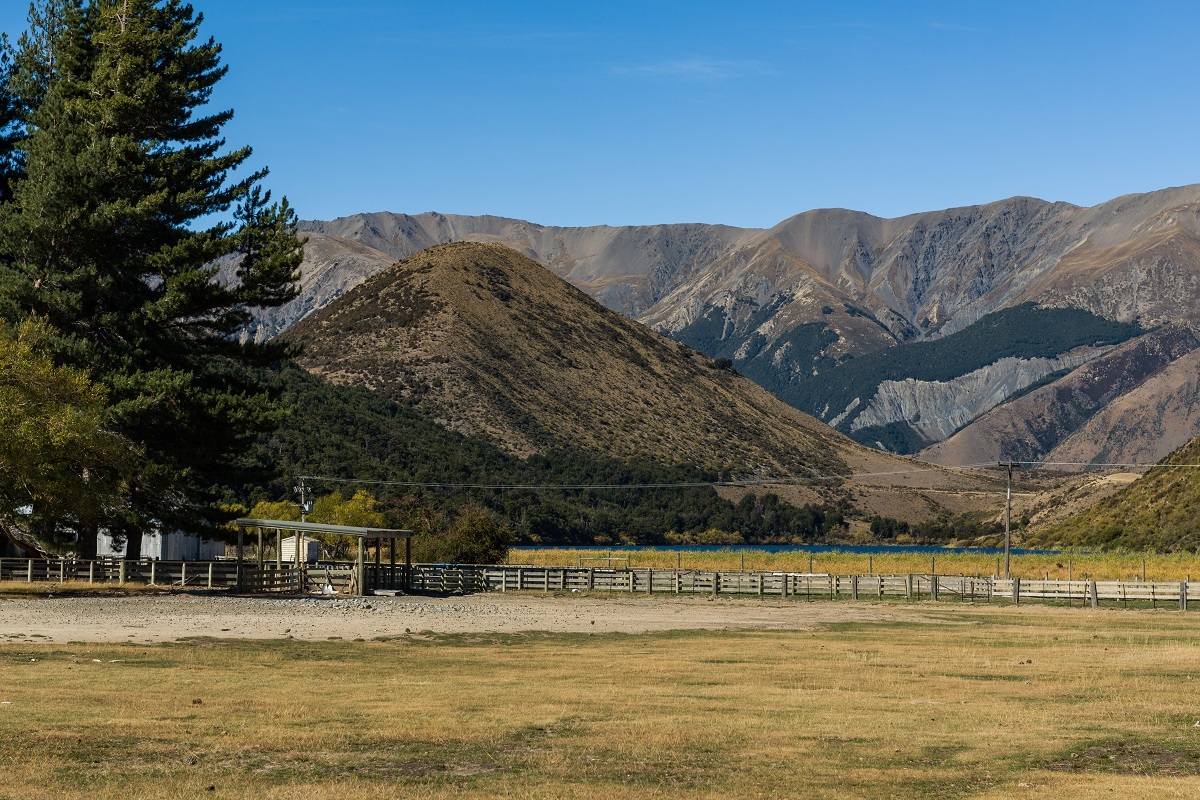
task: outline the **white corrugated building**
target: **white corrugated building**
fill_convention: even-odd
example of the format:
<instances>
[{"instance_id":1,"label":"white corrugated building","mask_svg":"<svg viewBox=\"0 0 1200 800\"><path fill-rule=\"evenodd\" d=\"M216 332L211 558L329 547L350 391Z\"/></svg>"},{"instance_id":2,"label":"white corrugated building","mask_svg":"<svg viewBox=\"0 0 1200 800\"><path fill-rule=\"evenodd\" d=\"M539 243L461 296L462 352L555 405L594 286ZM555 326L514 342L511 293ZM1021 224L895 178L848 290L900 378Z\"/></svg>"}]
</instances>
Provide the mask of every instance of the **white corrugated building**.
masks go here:
<instances>
[{"instance_id":1,"label":"white corrugated building","mask_svg":"<svg viewBox=\"0 0 1200 800\"><path fill-rule=\"evenodd\" d=\"M168 561L203 561L214 560L225 555L226 543L207 539L194 534L177 531L164 534L160 532L147 533L143 535L140 558ZM103 531L97 535L97 556L125 557L126 546L123 541L119 548L114 545L113 537Z\"/></svg>"}]
</instances>

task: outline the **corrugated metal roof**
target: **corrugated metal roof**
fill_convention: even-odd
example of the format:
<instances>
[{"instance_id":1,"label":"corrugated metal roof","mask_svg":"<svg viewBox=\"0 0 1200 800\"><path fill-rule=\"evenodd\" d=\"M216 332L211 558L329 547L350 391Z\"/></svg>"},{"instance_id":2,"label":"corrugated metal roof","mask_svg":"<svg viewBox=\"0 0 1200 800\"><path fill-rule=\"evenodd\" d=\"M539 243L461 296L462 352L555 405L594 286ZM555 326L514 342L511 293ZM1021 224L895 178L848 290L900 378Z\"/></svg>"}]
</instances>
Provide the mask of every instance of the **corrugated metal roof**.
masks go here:
<instances>
[{"instance_id":1,"label":"corrugated metal roof","mask_svg":"<svg viewBox=\"0 0 1200 800\"><path fill-rule=\"evenodd\" d=\"M324 533L353 536L364 538L405 539L411 538L414 534L412 530L372 528L295 521L240 518L235 520L235 524L241 527L266 528L288 531Z\"/></svg>"}]
</instances>

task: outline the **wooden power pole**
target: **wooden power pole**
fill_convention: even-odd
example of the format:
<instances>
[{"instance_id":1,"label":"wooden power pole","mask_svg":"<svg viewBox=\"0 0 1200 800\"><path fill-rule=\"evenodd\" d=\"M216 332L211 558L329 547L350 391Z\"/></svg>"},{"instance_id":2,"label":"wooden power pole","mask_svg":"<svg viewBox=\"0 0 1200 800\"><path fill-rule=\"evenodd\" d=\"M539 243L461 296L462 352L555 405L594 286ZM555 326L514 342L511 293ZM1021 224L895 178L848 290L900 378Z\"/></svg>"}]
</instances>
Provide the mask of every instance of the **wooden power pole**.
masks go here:
<instances>
[{"instance_id":1,"label":"wooden power pole","mask_svg":"<svg viewBox=\"0 0 1200 800\"><path fill-rule=\"evenodd\" d=\"M1007 581L1010 577L1011 533L1011 503L1013 470L1015 463L1011 460L998 466L1007 468L1007 483L1005 513L1004 538L1004 569L1003 578Z\"/></svg>"}]
</instances>

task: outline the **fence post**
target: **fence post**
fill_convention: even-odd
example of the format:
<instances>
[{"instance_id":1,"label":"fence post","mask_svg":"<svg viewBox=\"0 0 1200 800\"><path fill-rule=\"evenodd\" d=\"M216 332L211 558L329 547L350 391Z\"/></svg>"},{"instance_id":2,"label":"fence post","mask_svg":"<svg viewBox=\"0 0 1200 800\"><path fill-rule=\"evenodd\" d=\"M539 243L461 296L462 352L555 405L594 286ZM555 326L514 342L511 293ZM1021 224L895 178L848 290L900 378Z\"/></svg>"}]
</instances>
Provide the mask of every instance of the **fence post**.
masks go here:
<instances>
[{"instance_id":1,"label":"fence post","mask_svg":"<svg viewBox=\"0 0 1200 800\"><path fill-rule=\"evenodd\" d=\"M156 585L156 561L151 559L150 566L150 576L149 585Z\"/></svg>"},{"instance_id":2,"label":"fence post","mask_svg":"<svg viewBox=\"0 0 1200 800\"><path fill-rule=\"evenodd\" d=\"M180 583L181 587L186 587L186 561L181 561L181 581Z\"/></svg>"},{"instance_id":3,"label":"fence post","mask_svg":"<svg viewBox=\"0 0 1200 800\"><path fill-rule=\"evenodd\" d=\"M1180 611L1187 612L1187 601L1188 599L1187 582L1180 582Z\"/></svg>"},{"instance_id":4,"label":"fence post","mask_svg":"<svg viewBox=\"0 0 1200 800\"><path fill-rule=\"evenodd\" d=\"M1019 604L1020 600L1020 590L1021 578L1015 576L1012 580L1012 602L1015 604Z\"/></svg>"},{"instance_id":5,"label":"fence post","mask_svg":"<svg viewBox=\"0 0 1200 800\"><path fill-rule=\"evenodd\" d=\"M214 563L210 561L208 565L207 580L207 589L213 589L213 583Z\"/></svg>"},{"instance_id":6,"label":"fence post","mask_svg":"<svg viewBox=\"0 0 1200 800\"><path fill-rule=\"evenodd\" d=\"M646 590L648 595L653 594L653 569L649 568L647 571L647 585Z\"/></svg>"},{"instance_id":7,"label":"fence post","mask_svg":"<svg viewBox=\"0 0 1200 800\"><path fill-rule=\"evenodd\" d=\"M34 560L30 558L27 565L27 582L32 583L33 581L34 564Z\"/></svg>"},{"instance_id":8,"label":"fence post","mask_svg":"<svg viewBox=\"0 0 1200 800\"><path fill-rule=\"evenodd\" d=\"M781 598L786 599L788 595L788 573L784 572L781 577Z\"/></svg>"},{"instance_id":9,"label":"fence post","mask_svg":"<svg viewBox=\"0 0 1200 800\"><path fill-rule=\"evenodd\" d=\"M930 578L931 594L931 600L936 601L939 599L940 586L939 585L939 579L937 574L933 573Z\"/></svg>"},{"instance_id":10,"label":"fence post","mask_svg":"<svg viewBox=\"0 0 1200 800\"><path fill-rule=\"evenodd\" d=\"M858 601L859 597L858 589L859 587L859 576L853 575L851 578L851 590L852 600Z\"/></svg>"},{"instance_id":11,"label":"fence post","mask_svg":"<svg viewBox=\"0 0 1200 800\"><path fill-rule=\"evenodd\" d=\"M588 568L587 583L588 590L589 592L594 590L594 568Z\"/></svg>"},{"instance_id":12,"label":"fence post","mask_svg":"<svg viewBox=\"0 0 1200 800\"><path fill-rule=\"evenodd\" d=\"M94 575L95 561L89 561L88 568L88 583L90 584L94 582Z\"/></svg>"},{"instance_id":13,"label":"fence post","mask_svg":"<svg viewBox=\"0 0 1200 800\"><path fill-rule=\"evenodd\" d=\"M119 565L118 579L119 584L123 584L126 582L127 574L127 562L124 560L120 560Z\"/></svg>"},{"instance_id":14,"label":"fence post","mask_svg":"<svg viewBox=\"0 0 1200 800\"><path fill-rule=\"evenodd\" d=\"M1097 582L1093 578L1090 582L1089 590L1091 606L1093 608L1099 607L1099 602Z\"/></svg>"},{"instance_id":15,"label":"fence post","mask_svg":"<svg viewBox=\"0 0 1200 800\"><path fill-rule=\"evenodd\" d=\"M910 572L906 577L906 583L905 587L906 591L906 599L911 599L913 592L913 576Z\"/></svg>"},{"instance_id":16,"label":"fence post","mask_svg":"<svg viewBox=\"0 0 1200 800\"><path fill-rule=\"evenodd\" d=\"M711 593L713 597L717 597L719 593L720 573L715 571L713 573L712 582Z\"/></svg>"}]
</instances>

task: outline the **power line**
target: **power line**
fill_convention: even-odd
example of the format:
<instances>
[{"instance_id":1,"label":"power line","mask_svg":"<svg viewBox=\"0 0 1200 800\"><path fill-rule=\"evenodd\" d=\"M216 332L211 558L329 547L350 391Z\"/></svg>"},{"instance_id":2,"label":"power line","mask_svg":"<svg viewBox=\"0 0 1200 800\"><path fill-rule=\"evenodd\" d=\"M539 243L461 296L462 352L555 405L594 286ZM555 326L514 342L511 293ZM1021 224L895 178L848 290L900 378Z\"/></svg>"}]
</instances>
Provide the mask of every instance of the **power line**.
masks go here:
<instances>
[{"instance_id":1,"label":"power line","mask_svg":"<svg viewBox=\"0 0 1200 800\"><path fill-rule=\"evenodd\" d=\"M681 489L692 488L749 487L779 485L800 485L821 481L852 481L857 479L901 476L943 471L953 471L997 467L995 462L864 473L824 474L815 472L808 476L791 476L740 480L655 483L593 484L499 484L373 480L307 475L298 477L305 480L331 483L402 487L400 488L552 491ZM1200 464L1143 464L1128 462L1116 463L1011 461L1013 465L1032 467L1083 467L1099 469L1124 468L1148 469L1153 468L1178 469L1200 468Z\"/></svg>"}]
</instances>

